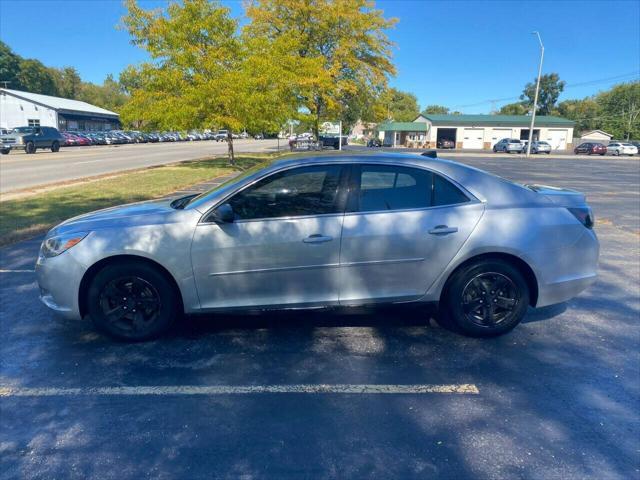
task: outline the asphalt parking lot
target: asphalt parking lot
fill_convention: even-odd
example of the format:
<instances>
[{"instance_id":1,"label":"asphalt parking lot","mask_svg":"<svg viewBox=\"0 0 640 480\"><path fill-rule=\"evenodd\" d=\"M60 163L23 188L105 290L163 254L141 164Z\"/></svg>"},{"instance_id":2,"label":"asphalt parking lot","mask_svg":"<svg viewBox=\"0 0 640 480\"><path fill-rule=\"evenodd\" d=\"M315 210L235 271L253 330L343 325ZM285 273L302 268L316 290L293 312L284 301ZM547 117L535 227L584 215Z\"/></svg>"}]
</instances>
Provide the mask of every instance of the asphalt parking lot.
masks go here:
<instances>
[{"instance_id":1,"label":"asphalt parking lot","mask_svg":"<svg viewBox=\"0 0 640 480\"><path fill-rule=\"evenodd\" d=\"M88 322L60 321L38 302L33 266L40 240L36 239L0 249L0 309L3 326L0 347L0 479L17 478L421 478L640 479L640 163L637 158L473 157L455 159L518 181L575 188L586 193L598 220L596 230L601 242L600 278L594 286L568 303L529 312L523 324L506 336L485 341L461 337L440 328L430 317L430 310L402 307L342 312L297 312L189 318L166 338L143 344L118 344L95 333Z\"/></svg>"}]
</instances>

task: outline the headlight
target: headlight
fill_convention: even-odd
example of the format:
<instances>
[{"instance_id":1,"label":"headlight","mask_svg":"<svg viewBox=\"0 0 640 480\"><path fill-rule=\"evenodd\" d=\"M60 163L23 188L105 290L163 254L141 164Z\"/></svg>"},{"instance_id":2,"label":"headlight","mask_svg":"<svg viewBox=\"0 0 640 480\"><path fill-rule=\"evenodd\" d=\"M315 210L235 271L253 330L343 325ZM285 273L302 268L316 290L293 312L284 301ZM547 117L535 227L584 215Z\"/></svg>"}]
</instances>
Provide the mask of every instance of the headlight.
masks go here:
<instances>
[{"instance_id":1,"label":"headlight","mask_svg":"<svg viewBox=\"0 0 640 480\"><path fill-rule=\"evenodd\" d=\"M77 244L85 238L88 234L88 232L76 232L72 233L53 236L45 239L41 246L41 254L47 258L59 255Z\"/></svg>"}]
</instances>

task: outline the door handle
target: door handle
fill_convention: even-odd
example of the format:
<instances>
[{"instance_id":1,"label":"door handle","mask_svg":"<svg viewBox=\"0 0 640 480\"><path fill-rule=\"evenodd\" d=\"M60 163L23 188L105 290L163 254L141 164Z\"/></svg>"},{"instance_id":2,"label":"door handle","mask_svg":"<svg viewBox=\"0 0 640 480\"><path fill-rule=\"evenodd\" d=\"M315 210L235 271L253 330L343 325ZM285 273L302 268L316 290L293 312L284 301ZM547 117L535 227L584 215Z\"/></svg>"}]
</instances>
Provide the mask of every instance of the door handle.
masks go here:
<instances>
[{"instance_id":1,"label":"door handle","mask_svg":"<svg viewBox=\"0 0 640 480\"><path fill-rule=\"evenodd\" d=\"M314 234L302 240L305 243L322 243L331 241L334 239L330 236L325 236L321 234Z\"/></svg>"},{"instance_id":2,"label":"door handle","mask_svg":"<svg viewBox=\"0 0 640 480\"><path fill-rule=\"evenodd\" d=\"M445 225L439 225L429 230L428 234L439 235L440 235L452 233L456 233L459 229L456 227L449 227Z\"/></svg>"}]
</instances>

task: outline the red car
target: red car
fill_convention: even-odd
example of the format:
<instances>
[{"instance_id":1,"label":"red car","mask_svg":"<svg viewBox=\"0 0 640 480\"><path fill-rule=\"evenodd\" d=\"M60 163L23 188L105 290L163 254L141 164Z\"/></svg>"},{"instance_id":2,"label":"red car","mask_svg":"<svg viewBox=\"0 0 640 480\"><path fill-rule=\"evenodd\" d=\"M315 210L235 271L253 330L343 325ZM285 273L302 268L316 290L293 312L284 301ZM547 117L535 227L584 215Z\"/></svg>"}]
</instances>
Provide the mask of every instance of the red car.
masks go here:
<instances>
[{"instance_id":1,"label":"red car","mask_svg":"<svg viewBox=\"0 0 640 480\"><path fill-rule=\"evenodd\" d=\"M61 132L65 140L64 146L73 146L78 145L78 138L73 135L67 132Z\"/></svg>"},{"instance_id":2,"label":"red car","mask_svg":"<svg viewBox=\"0 0 640 480\"><path fill-rule=\"evenodd\" d=\"M587 142L580 145L574 148L574 153L577 154L581 153L589 155L594 154L605 155L607 151L606 147L602 143L597 143Z\"/></svg>"}]
</instances>

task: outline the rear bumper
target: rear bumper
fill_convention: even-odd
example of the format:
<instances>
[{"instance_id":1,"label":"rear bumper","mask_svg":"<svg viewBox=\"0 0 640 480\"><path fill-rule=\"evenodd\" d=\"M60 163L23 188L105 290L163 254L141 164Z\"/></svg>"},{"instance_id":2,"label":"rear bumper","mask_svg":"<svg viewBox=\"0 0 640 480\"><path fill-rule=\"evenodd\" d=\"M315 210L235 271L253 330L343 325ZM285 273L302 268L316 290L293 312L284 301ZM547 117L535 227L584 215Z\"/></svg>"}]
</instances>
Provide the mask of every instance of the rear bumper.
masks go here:
<instances>
[{"instance_id":1,"label":"rear bumper","mask_svg":"<svg viewBox=\"0 0 640 480\"><path fill-rule=\"evenodd\" d=\"M594 231L585 229L585 232L574 245L557 252L556 255L550 255L545 268L538 280L538 297L535 307L541 307L564 302L576 296L594 283L597 279L597 272L599 253L599 243Z\"/></svg>"}]
</instances>

